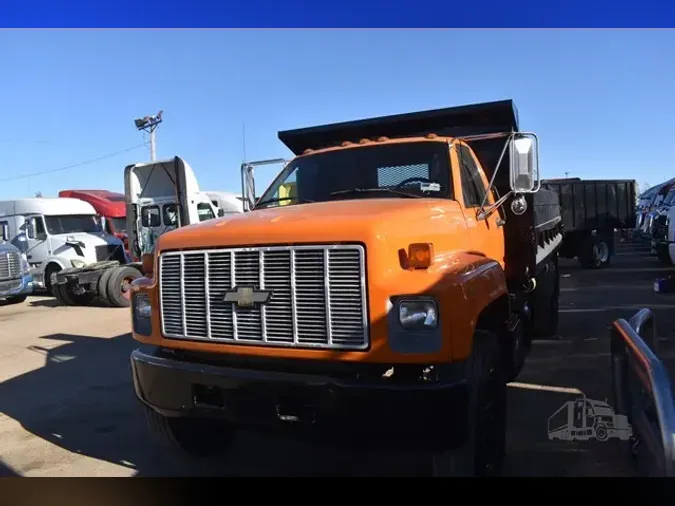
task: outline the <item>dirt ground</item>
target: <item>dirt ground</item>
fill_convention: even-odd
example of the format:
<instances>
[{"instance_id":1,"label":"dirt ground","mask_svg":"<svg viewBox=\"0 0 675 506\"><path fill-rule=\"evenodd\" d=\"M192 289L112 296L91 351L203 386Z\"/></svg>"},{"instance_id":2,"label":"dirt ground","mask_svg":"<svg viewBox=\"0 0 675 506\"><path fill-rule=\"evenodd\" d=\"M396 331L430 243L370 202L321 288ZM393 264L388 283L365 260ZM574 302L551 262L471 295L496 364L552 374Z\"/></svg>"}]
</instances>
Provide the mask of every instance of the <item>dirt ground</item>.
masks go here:
<instances>
[{"instance_id":1,"label":"dirt ground","mask_svg":"<svg viewBox=\"0 0 675 506\"><path fill-rule=\"evenodd\" d=\"M133 393L128 356L134 345L129 333L130 317L128 309L59 307L52 298L32 297L22 305L0 306L0 476L86 476L345 475L426 475L428 462L422 455L394 452L388 455L319 445L247 432L241 434L227 455L214 459L190 460L152 439ZM620 451L616 441L566 442L548 440L548 418L565 402L585 393L591 399L611 401L608 327L616 317L629 317L643 306L654 309L664 357L672 361L674 349L667 337L675 334L675 295L653 293L653 280L666 271L638 245L621 244L610 269L591 272L581 270L574 261L562 261L559 339L536 342L524 371L509 389L509 419L506 475L513 476L632 476L632 468Z\"/></svg>"}]
</instances>

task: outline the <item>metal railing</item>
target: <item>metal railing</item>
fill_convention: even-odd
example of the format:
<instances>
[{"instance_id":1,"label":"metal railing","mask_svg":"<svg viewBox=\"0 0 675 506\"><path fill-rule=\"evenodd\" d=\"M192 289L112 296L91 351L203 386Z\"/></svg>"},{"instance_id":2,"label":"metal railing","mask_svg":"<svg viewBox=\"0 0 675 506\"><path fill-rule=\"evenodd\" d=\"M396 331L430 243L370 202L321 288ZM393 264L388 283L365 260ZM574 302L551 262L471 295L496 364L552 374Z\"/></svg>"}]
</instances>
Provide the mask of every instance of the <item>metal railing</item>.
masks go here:
<instances>
[{"instance_id":1,"label":"metal railing","mask_svg":"<svg viewBox=\"0 0 675 506\"><path fill-rule=\"evenodd\" d=\"M614 408L616 413L626 415L633 431L631 450L638 456L638 463L642 460L639 456L644 451L648 452L650 465L649 475L675 477L675 411L669 375L663 363L657 358L658 344L653 313L648 309L642 309L631 318L629 322L624 319L615 320L611 328L611 355Z\"/></svg>"}]
</instances>

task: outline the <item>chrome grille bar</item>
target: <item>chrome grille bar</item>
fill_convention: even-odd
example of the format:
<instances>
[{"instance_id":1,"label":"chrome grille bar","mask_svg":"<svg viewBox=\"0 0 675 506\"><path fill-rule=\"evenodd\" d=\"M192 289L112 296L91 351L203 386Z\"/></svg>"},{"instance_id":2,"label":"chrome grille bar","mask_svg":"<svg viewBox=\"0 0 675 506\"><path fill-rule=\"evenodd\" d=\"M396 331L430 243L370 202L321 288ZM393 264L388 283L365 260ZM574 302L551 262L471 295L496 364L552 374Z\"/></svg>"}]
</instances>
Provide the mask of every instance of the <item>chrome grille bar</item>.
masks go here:
<instances>
[{"instance_id":1,"label":"chrome grille bar","mask_svg":"<svg viewBox=\"0 0 675 506\"><path fill-rule=\"evenodd\" d=\"M0 280L7 280L20 278L22 269L21 260L21 255L14 251L10 251L12 252L0 253Z\"/></svg>"},{"instance_id":2,"label":"chrome grille bar","mask_svg":"<svg viewBox=\"0 0 675 506\"><path fill-rule=\"evenodd\" d=\"M272 247L217 249L161 253L159 265L162 334L169 338L258 345L332 349L366 349L369 343L368 330L364 248L358 245L324 245L318 246ZM272 291L272 297L266 304L243 308L224 300L227 292L242 287Z\"/></svg>"}]
</instances>

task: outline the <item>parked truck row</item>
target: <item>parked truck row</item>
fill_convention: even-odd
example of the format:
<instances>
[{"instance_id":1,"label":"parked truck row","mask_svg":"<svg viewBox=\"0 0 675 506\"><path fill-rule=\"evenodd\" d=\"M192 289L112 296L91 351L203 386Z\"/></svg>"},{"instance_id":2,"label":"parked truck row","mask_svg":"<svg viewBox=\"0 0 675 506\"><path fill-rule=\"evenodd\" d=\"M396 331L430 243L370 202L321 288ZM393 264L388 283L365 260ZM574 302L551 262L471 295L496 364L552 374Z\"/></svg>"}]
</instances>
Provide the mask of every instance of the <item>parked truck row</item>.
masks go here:
<instances>
[{"instance_id":1,"label":"parked truck row","mask_svg":"<svg viewBox=\"0 0 675 506\"><path fill-rule=\"evenodd\" d=\"M145 407L150 425L159 435L189 453L202 454L222 449L239 427L294 429L327 437L426 448L435 475L497 475L503 461L506 429L506 385L522 368L534 338L556 333L559 295L558 252L564 237L558 193L540 186L537 135L519 130L515 105L509 100L279 132L279 138L295 155L292 160L253 162L242 164L243 213L163 233L143 259L144 276L132 282L132 335L140 346L131 356L135 393ZM255 191L254 167L280 161L283 167L269 187L259 195Z\"/></svg>"},{"instance_id":2,"label":"parked truck row","mask_svg":"<svg viewBox=\"0 0 675 506\"><path fill-rule=\"evenodd\" d=\"M3 235L3 247L0 253L0 298L19 303L34 289L53 295L64 305L87 305L98 299L117 307L129 306L130 283L144 274L144 268L140 260L142 253L151 251L158 237L167 230L242 211L242 199L231 192L201 192L192 168L180 156L168 160L130 165L125 170L125 195L101 190L62 190L57 198L35 198L0 202L0 223ZM5 257L10 268L4 267Z\"/></svg>"}]
</instances>

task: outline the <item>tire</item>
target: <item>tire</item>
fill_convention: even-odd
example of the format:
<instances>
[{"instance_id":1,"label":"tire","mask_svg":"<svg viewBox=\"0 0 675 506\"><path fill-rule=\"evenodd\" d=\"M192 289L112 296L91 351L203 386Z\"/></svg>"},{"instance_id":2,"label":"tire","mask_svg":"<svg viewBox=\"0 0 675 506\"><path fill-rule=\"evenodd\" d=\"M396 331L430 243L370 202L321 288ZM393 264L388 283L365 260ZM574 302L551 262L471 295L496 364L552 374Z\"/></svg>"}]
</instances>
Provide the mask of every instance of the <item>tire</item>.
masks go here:
<instances>
[{"instance_id":1,"label":"tire","mask_svg":"<svg viewBox=\"0 0 675 506\"><path fill-rule=\"evenodd\" d=\"M116 307L128 307L131 305L130 288L130 282L142 276L141 272L135 268L127 266L120 266L112 269L108 279L106 289L107 299L111 306Z\"/></svg>"},{"instance_id":2,"label":"tire","mask_svg":"<svg viewBox=\"0 0 675 506\"><path fill-rule=\"evenodd\" d=\"M70 291L68 289L67 284L56 284L51 287L52 293L57 300L64 306L72 306L76 305L74 300L71 297Z\"/></svg>"},{"instance_id":3,"label":"tire","mask_svg":"<svg viewBox=\"0 0 675 506\"><path fill-rule=\"evenodd\" d=\"M595 235L591 235L582 243L578 257L579 263L583 268L590 269L598 269L608 267L611 263L611 250L610 245L603 236Z\"/></svg>"},{"instance_id":4,"label":"tire","mask_svg":"<svg viewBox=\"0 0 675 506\"><path fill-rule=\"evenodd\" d=\"M432 475L436 477L459 476L500 476L505 454L506 438L506 385L504 364L496 335L488 331L477 330L474 335L473 352L464 365L464 373L470 389L469 402L467 409L468 436L466 442L458 449L434 452L431 457ZM491 406L489 413L482 412ZM489 419L483 415L490 414Z\"/></svg>"},{"instance_id":5,"label":"tire","mask_svg":"<svg viewBox=\"0 0 675 506\"><path fill-rule=\"evenodd\" d=\"M152 409L144 405L147 422L154 435L159 439L188 455L194 457L206 457L218 454L229 446L236 433L232 428L224 424L202 418L171 418L163 416Z\"/></svg>"},{"instance_id":6,"label":"tire","mask_svg":"<svg viewBox=\"0 0 675 506\"><path fill-rule=\"evenodd\" d=\"M112 305L108 299L107 292L107 288L110 277L115 269L113 268L108 268L102 273L98 281L97 286L97 293L100 299L108 305Z\"/></svg>"},{"instance_id":7,"label":"tire","mask_svg":"<svg viewBox=\"0 0 675 506\"><path fill-rule=\"evenodd\" d=\"M532 295L531 307L532 313L532 336L538 338L545 338L553 336L557 333L559 321L559 276L557 264L554 262L550 262L550 273L546 276L545 281Z\"/></svg>"},{"instance_id":8,"label":"tire","mask_svg":"<svg viewBox=\"0 0 675 506\"><path fill-rule=\"evenodd\" d=\"M75 306L89 306L95 298L95 294L90 292L86 292L81 294L76 294L69 292L69 296Z\"/></svg>"},{"instance_id":9,"label":"tire","mask_svg":"<svg viewBox=\"0 0 675 506\"><path fill-rule=\"evenodd\" d=\"M21 296L17 296L9 297L6 299L9 304L18 304L22 303L27 299L28 295L19 295Z\"/></svg>"},{"instance_id":10,"label":"tire","mask_svg":"<svg viewBox=\"0 0 675 506\"><path fill-rule=\"evenodd\" d=\"M47 294L58 298L53 289L52 288L52 275L56 273L63 269L59 265L52 263L45 268L44 278L45 290Z\"/></svg>"},{"instance_id":11,"label":"tire","mask_svg":"<svg viewBox=\"0 0 675 506\"><path fill-rule=\"evenodd\" d=\"M76 294L72 292L68 284L66 283L54 285L54 295L64 306L86 306L92 303L95 296L91 292L87 292L80 294Z\"/></svg>"},{"instance_id":12,"label":"tire","mask_svg":"<svg viewBox=\"0 0 675 506\"><path fill-rule=\"evenodd\" d=\"M601 425L596 428L596 439L601 442L605 442L607 441L609 436L606 427L602 425Z\"/></svg>"}]
</instances>

